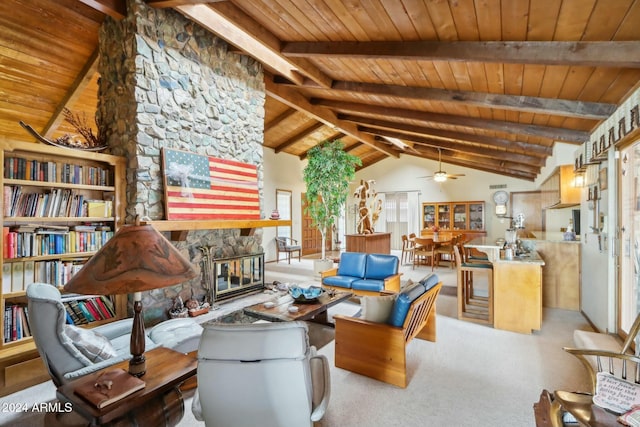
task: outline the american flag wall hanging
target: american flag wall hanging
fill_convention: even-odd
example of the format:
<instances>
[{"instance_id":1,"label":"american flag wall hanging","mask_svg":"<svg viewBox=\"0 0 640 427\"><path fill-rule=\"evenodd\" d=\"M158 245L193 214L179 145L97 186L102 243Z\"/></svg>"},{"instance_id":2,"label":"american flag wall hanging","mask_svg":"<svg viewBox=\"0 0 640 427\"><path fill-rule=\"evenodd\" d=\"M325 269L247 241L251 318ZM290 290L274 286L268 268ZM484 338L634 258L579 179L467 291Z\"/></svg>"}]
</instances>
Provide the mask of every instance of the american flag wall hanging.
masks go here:
<instances>
[{"instance_id":1,"label":"american flag wall hanging","mask_svg":"<svg viewBox=\"0 0 640 427\"><path fill-rule=\"evenodd\" d=\"M260 219L260 205L258 187L257 167L251 164L183 151L163 148L162 153L162 162L164 179L166 220L183 220L212 219L217 220L240 219L247 220Z\"/></svg>"}]
</instances>

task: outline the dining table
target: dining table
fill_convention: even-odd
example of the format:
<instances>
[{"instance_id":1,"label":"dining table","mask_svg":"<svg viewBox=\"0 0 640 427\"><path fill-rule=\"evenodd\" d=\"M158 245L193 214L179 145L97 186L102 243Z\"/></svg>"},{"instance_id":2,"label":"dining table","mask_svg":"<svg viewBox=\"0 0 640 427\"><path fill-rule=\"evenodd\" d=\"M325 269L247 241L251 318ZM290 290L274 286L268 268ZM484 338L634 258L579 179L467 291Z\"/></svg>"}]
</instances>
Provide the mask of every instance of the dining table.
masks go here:
<instances>
[{"instance_id":1,"label":"dining table","mask_svg":"<svg viewBox=\"0 0 640 427\"><path fill-rule=\"evenodd\" d=\"M429 257L431 262L424 265L430 265L433 271L435 267L435 262L436 250L440 247L451 243L453 237L452 233L438 233L438 236L426 237L418 237L414 238L414 259L419 253L424 246L430 246L431 248ZM421 263L419 258L416 263L415 261L413 265L420 265Z\"/></svg>"}]
</instances>

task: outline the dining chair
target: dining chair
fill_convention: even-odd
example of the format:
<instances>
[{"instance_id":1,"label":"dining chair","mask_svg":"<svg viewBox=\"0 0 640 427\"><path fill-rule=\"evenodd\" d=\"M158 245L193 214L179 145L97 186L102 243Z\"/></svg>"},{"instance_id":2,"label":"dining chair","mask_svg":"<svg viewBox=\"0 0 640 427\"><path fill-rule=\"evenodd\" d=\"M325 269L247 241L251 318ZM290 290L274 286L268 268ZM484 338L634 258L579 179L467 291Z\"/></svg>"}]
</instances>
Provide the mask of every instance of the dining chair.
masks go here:
<instances>
[{"instance_id":1,"label":"dining chair","mask_svg":"<svg viewBox=\"0 0 640 427\"><path fill-rule=\"evenodd\" d=\"M436 244L434 251L435 256L434 257L435 266L439 267L442 260L443 255L446 256L448 262L451 269L453 269L455 265L455 258L453 249L457 244L459 239L459 235L452 235L451 240L442 244Z\"/></svg>"},{"instance_id":2,"label":"dining chair","mask_svg":"<svg viewBox=\"0 0 640 427\"><path fill-rule=\"evenodd\" d=\"M415 265L431 265L433 272L434 258L434 242L432 238L421 238L415 237L415 246L413 252L413 258L412 269L415 269Z\"/></svg>"},{"instance_id":3,"label":"dining chair","mask_svg":"<svg viewBox=\"0 0 640 427\"><path fill-rule=\"evenodd\" d=\"M402 241L402 245L401 262L403 264L413 262L413 258L415 246L415 240L410 240L406 234L401 236Z\"/></svg>"}]
</instances>

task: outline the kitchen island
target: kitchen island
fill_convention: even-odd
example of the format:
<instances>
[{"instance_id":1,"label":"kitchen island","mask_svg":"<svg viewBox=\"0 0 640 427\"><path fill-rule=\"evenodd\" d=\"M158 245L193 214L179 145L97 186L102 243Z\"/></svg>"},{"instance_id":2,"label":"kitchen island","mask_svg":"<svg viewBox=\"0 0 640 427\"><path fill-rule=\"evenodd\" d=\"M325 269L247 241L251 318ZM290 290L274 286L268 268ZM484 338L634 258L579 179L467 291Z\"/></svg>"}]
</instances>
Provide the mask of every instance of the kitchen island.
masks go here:
<instances>
[{"instance_id":1,"label":"kitchen island","mask_svg":"<svg viewBox=\"0 0 640 427\"><path fill-rule=\"evenodd\" d=\"M501 244L497 244L495 238L481 237L464 244L465 248L473 248L481 252L486 253L493 266L493 328L529 334L534 330L540 330L542 323L542 267L546 264L538 253L533 251L523 256L515 256L509 260L503 258L500 254Z\"/></svg>"},{"instance_id":2,"label":"kitchen island","mask_svg":"<svg viewBox=\"0 0 640 427\"><path fill-rule=\"evenodd\" d=\"M543 270L543 307L566 309L575 311L580 310L581 297L580 293L581 247L580 241L566 241L562 232L554 232L532 231L521 237L522 246L528 250L535 251L545 260L545 266Z\"/></svg>"}]
</instances>

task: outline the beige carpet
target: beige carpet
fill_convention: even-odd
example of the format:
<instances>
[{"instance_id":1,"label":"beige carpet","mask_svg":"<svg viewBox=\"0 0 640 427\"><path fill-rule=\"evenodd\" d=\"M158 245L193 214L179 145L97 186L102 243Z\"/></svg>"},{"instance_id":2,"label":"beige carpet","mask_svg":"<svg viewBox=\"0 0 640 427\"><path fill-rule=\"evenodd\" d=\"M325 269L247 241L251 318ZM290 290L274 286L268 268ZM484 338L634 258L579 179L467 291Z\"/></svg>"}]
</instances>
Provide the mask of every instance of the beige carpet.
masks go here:
<instances>
[{"instance_id":1,"label":"beige carpet","mask_svg":"<svg viewBox=\"0 0 640 427\"><path fill-rule=\"evenodd\" d=\"M588 385L582 368L577 360L563 351L561 347L571 345L573 329L589 329L588 324L578 312L553 309L545 309L542 330L530 335L517 334L463 321L456 320L456 298L443 292L437 300L437 343L413 340L407 348L409 387L402 389L334 367L331 372L332 388L330 405L327 413L319 425L327 427L411 427L415 426L490 427L535 426L532 404L537 401L542 389L584 390ZM267 264L266 280L301 282L315 281L310 262L304 259L300 264L292 261L291 268L284 264ZM2 399L3 403L17 402L28 407L36 402L49 401L55 398L54 386L49 382ZM0 426L45 426L42 414L30 412L21 414L0 412ZM413 270L408 266L403 266L403 278L416 280L430 272L430 268L422 267ZM193 418L190 407L190 392L187 396L186 413L179 426L204 426ZM455 273L447 268L437 270L446 287L455 288ZM329 317L338 312L351 312L358 307L349 302L330 308ZM335 341L331 341L318 351L327 356L333 366Z\"/></svg>"}]
</instances>

